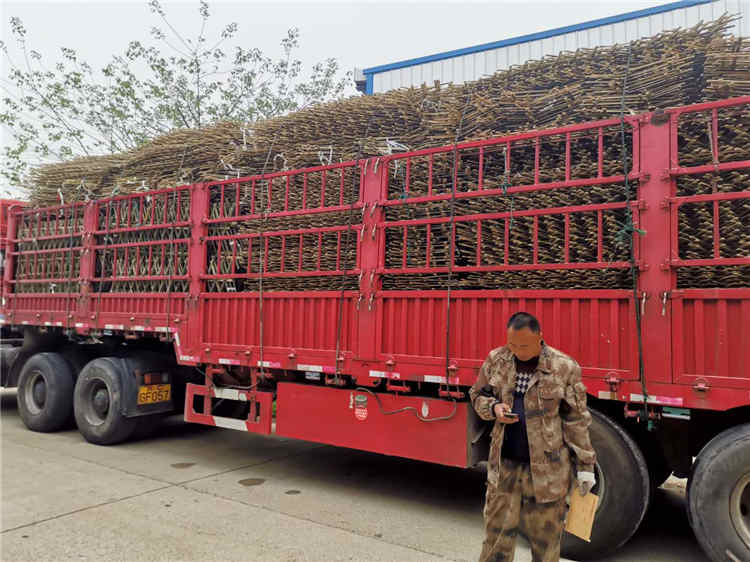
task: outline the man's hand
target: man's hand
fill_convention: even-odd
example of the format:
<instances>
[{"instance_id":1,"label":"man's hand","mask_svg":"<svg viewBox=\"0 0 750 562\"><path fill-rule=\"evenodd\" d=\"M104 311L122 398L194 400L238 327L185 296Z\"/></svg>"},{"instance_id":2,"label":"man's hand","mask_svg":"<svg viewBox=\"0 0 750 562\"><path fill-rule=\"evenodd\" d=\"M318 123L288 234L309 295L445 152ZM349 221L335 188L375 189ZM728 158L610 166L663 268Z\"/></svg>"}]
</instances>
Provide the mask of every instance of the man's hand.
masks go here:
<instances>
[{"instance_id":1,"label":"man's hand","mask_svg":"<svg viewBox=\"0 0 750 562\"><path fill-rule=\"evenodd\" d=\"M577 475L577 482L579 491L582 496L586 495L596 483L596 478L594 473L586 471L581 472L579 471Z\"/></svg>"},{"instance_id":2,"label":"man's hand","mask_svg":"<svg viewBox=\"0 0 750 562\"><path fill-rule=\"evenodd\" d=\"M506 417L505 413L506 414L511 412L512 408L506 404L502 403L496 403L493 408L493 412L496 418L503 423L509 424L519 422L518 417Z\"/></svg>"}]
</instances>

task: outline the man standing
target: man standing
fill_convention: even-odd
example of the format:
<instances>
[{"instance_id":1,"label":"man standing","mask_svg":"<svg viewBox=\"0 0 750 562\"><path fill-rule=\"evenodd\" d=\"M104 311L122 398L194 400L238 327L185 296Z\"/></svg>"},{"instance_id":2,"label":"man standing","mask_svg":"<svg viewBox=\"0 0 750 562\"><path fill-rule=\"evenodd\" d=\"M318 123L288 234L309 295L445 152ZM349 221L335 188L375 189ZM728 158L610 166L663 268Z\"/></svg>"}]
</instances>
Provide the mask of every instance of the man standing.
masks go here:
<instances>
[{"instance_id":1,"label":"man standing","mask_svg":"<svg viewBox=\"0 0 750 562\"><path fill-rule=\"evenodd\" d=\"M481 368L478 377L469 394L474 408L482 419L494 422L488 465L487 488L484 518L487 532L479 562L512 562L517 534L523 533L530 542L534 562L551 562L559 560L561 537L566 510L566 500L574 467L579 491L585 495L595 483L594 469L595 457L588 431L591 420L586 404L586 389L581 380L581 369L575 360L544 343L538 319L520 311L509 319L507 327L507 345L491 351Z\"/></svg>"}]
</instances>

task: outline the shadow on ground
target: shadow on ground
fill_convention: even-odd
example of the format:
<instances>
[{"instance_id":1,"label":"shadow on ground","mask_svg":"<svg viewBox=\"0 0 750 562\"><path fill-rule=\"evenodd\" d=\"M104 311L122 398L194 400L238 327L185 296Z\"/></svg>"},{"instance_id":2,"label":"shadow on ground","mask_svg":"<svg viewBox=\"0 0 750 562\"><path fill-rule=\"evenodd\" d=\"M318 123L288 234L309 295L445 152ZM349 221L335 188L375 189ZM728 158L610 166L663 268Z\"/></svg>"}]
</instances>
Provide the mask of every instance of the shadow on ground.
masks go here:
<instances>
[{"instance_id":1,"label":"shadow on ground","mask_svg":"<svg viewBox=\"0 0 750 562\"><path fill-rule=\"evenodd\" d=\"M420 510L441 512L449 515L448 519L480 530L486 477L483 468L461 469L353 450L313 444L300 448L300 443L293 440L267 437L184 423L180 416L172 416L162 420L151 435L132 442L143 453L150 446L169 447L170 442L177 443L186 439L196 445L196 454L184 466L192 466L194 462L210 464L211 457L229 454L242 466L245 457L250 465L253 451L270 445L269 439L275 443L272 463L288 478L303 476L312 489L342 490L360 498L376 496L398 502L406 502L418 506ZM685 512L685 481L672 478L657 492L641 527L634 537L614 555L606 558L606 562L623 562L636 560L694 562L707 561L694 537ZM6 390L0 394L0 407L4 423L22 424L17 409L15 392ZM75 428L62 432L72 439ZM448 524L445 533L455 532L455 528ZM256 479L248 478L243 486Z\"/></svg>"}]
</instances>

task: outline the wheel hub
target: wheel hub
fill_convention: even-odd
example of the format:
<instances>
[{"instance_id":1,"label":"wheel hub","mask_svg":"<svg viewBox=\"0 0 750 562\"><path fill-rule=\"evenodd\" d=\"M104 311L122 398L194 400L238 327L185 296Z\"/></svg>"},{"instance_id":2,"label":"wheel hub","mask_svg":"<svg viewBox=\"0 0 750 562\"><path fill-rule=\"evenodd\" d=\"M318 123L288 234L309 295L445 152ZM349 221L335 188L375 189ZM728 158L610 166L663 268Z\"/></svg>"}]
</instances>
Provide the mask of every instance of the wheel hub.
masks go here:
<instances>
[{"instance_id":1,"label":"wheel hub","mask_svg":"<svg viewBox=\"0 0 750 562\"><path fill-rule=\"evenodd\" d=\"M23 393L23 401L29 412L33 415L40 415L44 410L48 391L46 381L43 375L39 370L32 372L28 384L24 385L23 389L18 390Z\"/></svg>"},{"instance_id":2,"label":"wheel hub","mask_svg":"<svg viewBox=\"0 0 750 562\"><path fill-rule=\"evenodd\" d=\"M733 488L730 498L730 516L736 531L748 548L750 548L750 472L741 478Z\"/></svg>"},{"instance_id":3,"label":"wheel hub","mask_svg":"<svg viewBox=\"0 0 750 562\"><path fill-rule=\"evenodd\" d=\"M43 409L46 401L46 396L47 392L45 380L40 375L34 382L32 392L32 397L35 405L39 410Z\"/></svg>"},{"instance_id":4,"label":"wheel hub","mask_svg":"<svg viewBox=\"0 0 750 562\"><path fill-rule=\"evenodd\" d=\"M95 412L102 419L106 418L109 408L110 403L109 394L106 388L99 387L93 393L92 405Z\"/></svg>"}]
</instances>

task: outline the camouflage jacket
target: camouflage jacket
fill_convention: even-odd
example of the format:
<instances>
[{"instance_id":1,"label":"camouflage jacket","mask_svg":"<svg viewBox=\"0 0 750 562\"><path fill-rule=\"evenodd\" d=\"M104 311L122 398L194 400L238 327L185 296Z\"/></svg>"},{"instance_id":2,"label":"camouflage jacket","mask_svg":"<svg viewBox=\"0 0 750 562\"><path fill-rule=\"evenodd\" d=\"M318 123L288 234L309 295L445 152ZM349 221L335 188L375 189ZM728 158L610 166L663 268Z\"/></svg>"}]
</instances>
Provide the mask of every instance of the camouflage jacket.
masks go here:
<instances>
[{"instance_id":1,"label":"camouflage jacket","mask_svg":"<svg viewBox=\"0 0 750 562\"><path fill-rule=\"evenodd\" d=\"M586 404L586 389L581 380L581 370L576 361L563 353L545 344L540 354L538 367L532 376L524 399L532 481L537 502L553 502L568 493L573 463L579 471L594 471L595 453L590 442L589 429L591 417ZM512 405L516 373L514 356L505 346L491 351L481 368L477 379L469 393L473 407L482 419L490 421L496 419L491 409L497 401ZM496 421L491 434L492 438L488 463L488 483L497 485L499 478L500 460L505 424Z\"/></svg>"}]
</instances>

